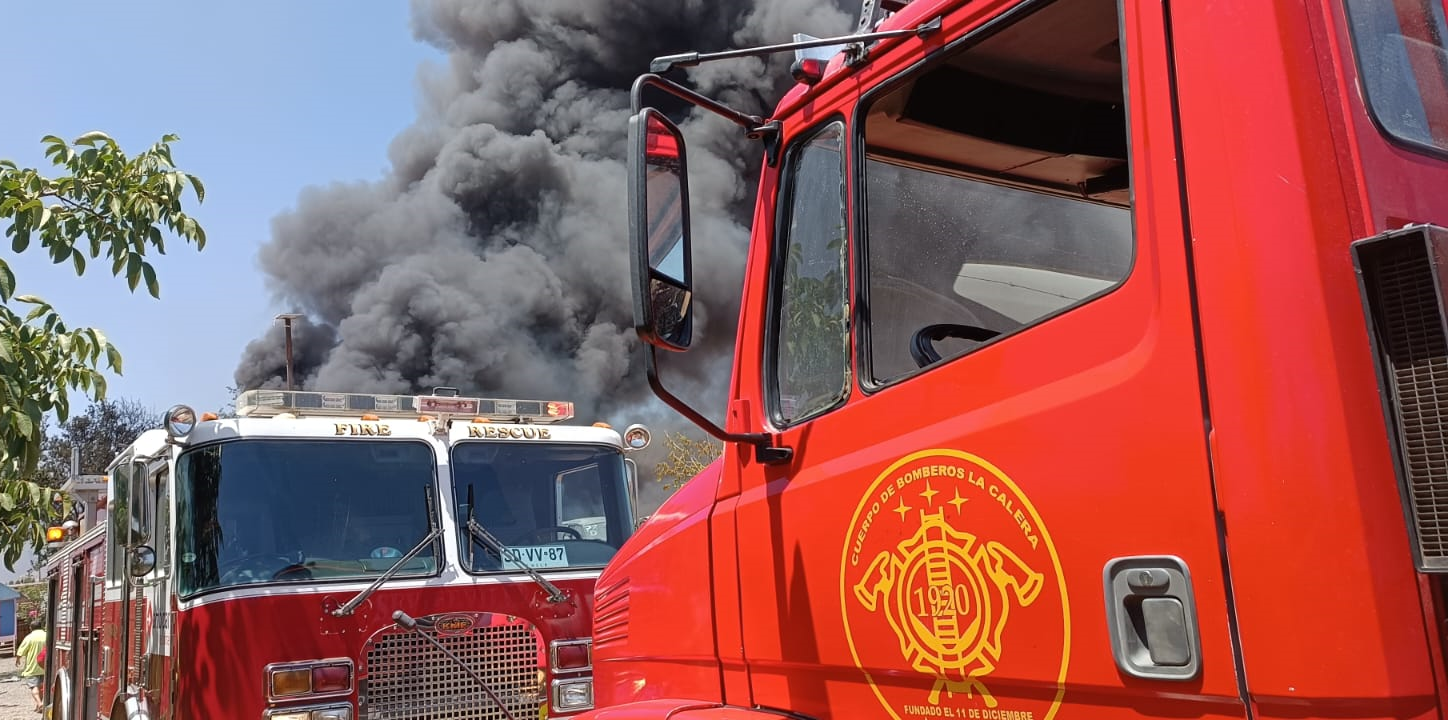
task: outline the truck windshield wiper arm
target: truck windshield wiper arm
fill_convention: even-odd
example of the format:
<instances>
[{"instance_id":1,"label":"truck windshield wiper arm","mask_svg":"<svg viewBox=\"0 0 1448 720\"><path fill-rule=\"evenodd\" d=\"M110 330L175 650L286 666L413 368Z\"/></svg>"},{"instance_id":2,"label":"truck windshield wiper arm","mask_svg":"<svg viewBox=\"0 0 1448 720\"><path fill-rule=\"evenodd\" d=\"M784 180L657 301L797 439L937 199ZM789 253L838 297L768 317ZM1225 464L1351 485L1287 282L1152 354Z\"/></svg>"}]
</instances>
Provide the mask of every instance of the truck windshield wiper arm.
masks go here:
<instances>
[{"instance_id":1,"label":"truck windshield wiper arm","mask_svg":"<svg viewBox=\"0 0 1448 720\"><path fill-rule=\"evenodd\" d=\"M394 563L371 584L341 606L331 611L332 616L339 617L350 615L355 609L413 558L429 545L435 542L442 533L441 525L437 521L435 509L431 492L424 488L429 520L431 531L417 544Z\"/></svg>"},{"instance_id":2,"label":"truck windshield wiper arm","mask_svg":"<svg viewBox=\"0 0 1448 720\"><path fill-rule=\"evenodd\" d=\"M435 528L408 552L401 557L370 585L361 591L345 604L331 611L332 616L341 617L351 614L354 610L383 584L388 580L404 565L439 537L442 532L441 528Z\"/></svg>"},{"instance_id":3,"label":"truck windshield wiper arm","mask_svg":"<svg viewBox=\"0 0 1448 720\"><path fill-rule=\"evenodd\" d=\"M510 555L503 543L477 522L474 516L473 487L470 483L468 490L468 518L465 526L472 540L477 542L498 556L501 563L511 560L528 574L533 581L548 593L548 600L553 603L562 603L568 598L563 591L544 577L514 553ZM471 552L469 552L469 559L471 564Z\"/></svg>"}]
</instances>

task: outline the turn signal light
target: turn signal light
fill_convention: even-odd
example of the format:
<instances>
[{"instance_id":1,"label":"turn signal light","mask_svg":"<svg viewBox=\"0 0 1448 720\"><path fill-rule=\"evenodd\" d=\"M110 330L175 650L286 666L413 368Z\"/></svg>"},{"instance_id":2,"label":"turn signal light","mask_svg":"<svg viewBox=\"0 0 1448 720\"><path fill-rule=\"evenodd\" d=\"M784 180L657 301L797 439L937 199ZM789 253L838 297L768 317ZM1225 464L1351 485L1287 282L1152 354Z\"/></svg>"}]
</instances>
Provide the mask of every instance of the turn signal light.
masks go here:
<instances>
[{"instance_id":1,"label":"turn signal light","mask_svg":"<svg viewBox=\"0 0 1448 720\"><path fill-rule=\"evenodd\" d=\"M287 697L303 695L311 692L311 671L307 669L275 670L271 675L271 693L273 697Z\"/></svg>"},{"instance_id":2,"label":"turn signal light","mask_svg":"<svg viewBox=\"0 0 1448 720\"><path fill-rule=\"evenodd\" d=\"M349 693L353 684L353 667L351 661L346 659L336 659L274 664L266 667L268 693L271 700L297 699L309 696L323 696Z\"/></svg>"},{"instance_id":3,"label":"turn signal light","mask_svg":"<svg viewBox=\"0 0 1448 720\"><path fill-rule=\"evenodd\" d=\"M553 669L560 671L583 670L591 667L591 639L556 641L552 644L551 652Z\"/></svg>"},{"instance_id":4,"label":"turn signal light","mask_svg":"<svg viewBox=\"0 0 1448 720\"><path fill-rule=\"evenodd\" d=\"M351 667L346 665L328 665L326 666L314 667L311 671L311 682L312 692L319 693L349 692L351 685Z\"/></svg>"}]
</instances>

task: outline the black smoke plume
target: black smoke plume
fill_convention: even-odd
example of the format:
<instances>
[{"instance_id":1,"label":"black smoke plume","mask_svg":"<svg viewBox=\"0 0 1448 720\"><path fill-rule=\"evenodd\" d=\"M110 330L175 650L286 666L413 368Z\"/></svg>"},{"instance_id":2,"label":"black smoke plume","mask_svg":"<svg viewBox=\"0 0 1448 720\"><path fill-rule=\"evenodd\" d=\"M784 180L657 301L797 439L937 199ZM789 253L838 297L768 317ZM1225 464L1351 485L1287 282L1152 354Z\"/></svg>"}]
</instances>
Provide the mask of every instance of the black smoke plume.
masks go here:
<instances>
[{"instance_id":1,"label":"black smoke plume","mask_svg":"<svg viewBox=\"0 0 1448 720\"><path fill-rule=\"evenodd\" d=\"M390 146L391 169L379 180L306 189L294 210L278 216L259 260L279 305L307 316L295 328L294 370L302 388L343 392L418 392L445 385L484 395L574 400L583 419L652 420L659 429L682 429L686 422L654 401L645 384L633 331L628 273L624 150L631 83L655 56L691 50L705 51L788 41L796 31L822 36L848 32L858 6L837 0L413 0L413 31L418 38L447 52L448 64L420 72L420 116ZM681 117L688 138L698 300L694 350L685 363L671 363L669 382L703 404L722 409L760 149L733 126L711 117ZM766 115L789 84L789 55L707 64L677 78L743 111ZM238 388L279 387L286 382L282 330L276 326L247 347L234 376Z\"/></svg>"},{"instance_id":2,"label":"black smoke plume","mask_svg":"<svg viewBox=\"0 0 1448 720\"><path fill-rule=\"evenodd\" d=\"M632 331L626 238L624 149L630 84L654 56L689 50L711 50L787 41L795 31L821 35L848 32L856 8L839 0L414 0L414 35L448 53L448 65L419 73L422 100L418 120L391 143L391 170L381 180L306 189L294 210L273 219L273 238L261 251L261 264L279 303L306 316L296 327L294 361L299 385L313 389L362 392L417 392L444 385L478 393L575 400L583 413L643 412L648 395ZM699 303L696 349L675 382L719 399L725 389L759 152L734 126L709 118L685 118L690 154ZM766 114L789 84L789 55L708 64L683 76L691 85L744 111ZM280 326L248 345L234 377L241 389L282 386L286 374Z\"/></svg>"}]
</instances>

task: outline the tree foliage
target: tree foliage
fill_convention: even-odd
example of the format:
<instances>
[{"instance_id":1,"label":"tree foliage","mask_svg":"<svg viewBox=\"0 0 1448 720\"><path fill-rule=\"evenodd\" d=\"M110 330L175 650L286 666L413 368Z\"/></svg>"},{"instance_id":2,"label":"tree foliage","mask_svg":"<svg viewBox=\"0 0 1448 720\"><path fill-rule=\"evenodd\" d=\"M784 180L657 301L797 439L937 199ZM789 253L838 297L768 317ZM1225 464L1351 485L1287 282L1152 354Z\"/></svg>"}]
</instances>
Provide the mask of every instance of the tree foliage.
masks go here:
<instances>
[{"instance_id":1,"label":"tree foliage","mask_svg":"<svg viewBox=\"0 0 1448 720\"><path fill-rule=\"evenodd\" d=\"M722 454L723 447L721 443L709 437L695 437L679 432L666 432L663 438L667 454L664 460L657 463L654 469L655 480L660 483L667 489L676 489L703 470Z\"/></svg>"},{"instance_id":2,"label":"tree foliage","mask_svg":"<svg viewBox=\"0 0 1448 720\"><path fill-rule=\"evenodd\" d=\"M222 407L216 411L218 418L233 418L237 417L236 406L236 401L242 391L238 386L227 386L227 392L231 399Z\"/></svg>"},{"instance_id":3,"label":"tree foliage","mask_svg":"<svg viewBox=\"0 0 1448 720\"><path fill-rule=\"evenodd\" d=\"M205 231L182 207L188 190L201 202L205 191L199 179L174 167L170 146L177 136L167 135L143 152L130 157L106 134L92 131L69 143L52 135L42 139L46 155L59 172L53 176L0 159L0 216L13 253L20 254L38 244L55 264L70 263L79 277L86 273L89 260L107 259L113 276L123 276L133 292L143 283L151 296L160 297L159 283L148 253L165 254L167 233L204 248ZM35 295L16 295L17 280L9 262L0 256L0 551L7 567L12 567L24 544L41 545L50 502L33 502L47 494L34 480L42 449L44 418L52 412L62 424L70 418L70 393L77 390L96 400L104 400L106 389L101 363L118 374L122 371L122 356L98 329L68 327L53 307Z\"/></svg>"},{"instance_id":4,"label":"tree foliage","mask_svg":"<svg viewBox=\"0 0 1448 720\"><path fill-rule=\"evenodd\" d=\"M103 474L111 461L144 431L161 426L161 413L136 400L121 398L114 400L106 399L92 404L83 414L74 416L61 425L57 432L47 434L43 441L43 452L34 479L41 484L50 487L59 487L70 476L72 451L76 448L80 450L79 469L82 474Z\"/></svg>"}]
</instances>

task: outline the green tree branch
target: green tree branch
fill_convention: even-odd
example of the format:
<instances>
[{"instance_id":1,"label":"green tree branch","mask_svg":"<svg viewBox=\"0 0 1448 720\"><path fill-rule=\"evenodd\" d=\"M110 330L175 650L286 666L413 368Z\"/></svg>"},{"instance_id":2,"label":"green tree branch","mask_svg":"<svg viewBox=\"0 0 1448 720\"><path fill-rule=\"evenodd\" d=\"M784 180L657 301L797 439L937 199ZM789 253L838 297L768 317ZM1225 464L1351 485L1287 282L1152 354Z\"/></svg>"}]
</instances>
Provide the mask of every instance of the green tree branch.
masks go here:
<instances>
[{"instance_id":1,"label":"green tree branch","mask_svg":"<svg viewBox=\"0 0 1448 720\"><path fill-rule=\"evenodd\" d=\"M55 264L70 262L77 276L84 276L89 260L110 259L112 276L124 276L132 293L143 283L151 297L160 297L160 286L147 252L165 255L165 231L202 250L206 240L204 229L182 206L188 190L202 203L205 190L199 179L175 167L169 145L179 139L171 134L137 155L129 157L111 137L94 131L69 142L51 135L42 139L46 156L59 171L54 177L0 159L0 218L14 254L24 253L37 241ZM51 412L64 424L70 415L70 393L78 391L98 401L105 400L106 385L100 364L120 375L122 356L100 331L92 328L69 329L52 306L34 295L16 295L17 281L8 261L0 257L0 557L11 569L25 545L43 545L45 524L55 516L47 491L33 480L41 453L45 417ZM30 306L23 316L15 307Z\"/></svg>"}]
</instances>

